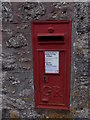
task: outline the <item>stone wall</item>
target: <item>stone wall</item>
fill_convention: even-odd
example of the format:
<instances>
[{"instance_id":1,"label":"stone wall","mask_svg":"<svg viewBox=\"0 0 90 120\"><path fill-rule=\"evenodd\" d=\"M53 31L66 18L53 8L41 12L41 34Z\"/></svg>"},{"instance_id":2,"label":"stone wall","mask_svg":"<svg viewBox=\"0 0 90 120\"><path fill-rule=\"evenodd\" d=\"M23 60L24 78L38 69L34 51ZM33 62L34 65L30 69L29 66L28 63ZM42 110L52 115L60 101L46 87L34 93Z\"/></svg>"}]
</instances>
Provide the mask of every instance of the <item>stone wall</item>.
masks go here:
<instances>
[{"instance_id":1,"label":"stone wall","mask_svg":"<svg viewBox=\"0 0 90 120\"><path fill-rule=\"evenodd\" d=\"M89 11L90 3L64 3L66 2L60 3L28 3L24 2L26 3L21 2L21 3L16 2L12 3L4 2L6 3L2 3L2 56L3 60L2 65L2 91L3 109L2 114L3 118L48 118L46 117L53 118L88 118L88 33L90 33L89 18ZM31 24L31 19L36 20L72 20L72 40L71 47L72 45L71 56L71 75L70 106L70 111L66 111L39 109L35 109L34 104L34 89L33 70L32 49L32 45Z\"/></svg>"}]
</instances>

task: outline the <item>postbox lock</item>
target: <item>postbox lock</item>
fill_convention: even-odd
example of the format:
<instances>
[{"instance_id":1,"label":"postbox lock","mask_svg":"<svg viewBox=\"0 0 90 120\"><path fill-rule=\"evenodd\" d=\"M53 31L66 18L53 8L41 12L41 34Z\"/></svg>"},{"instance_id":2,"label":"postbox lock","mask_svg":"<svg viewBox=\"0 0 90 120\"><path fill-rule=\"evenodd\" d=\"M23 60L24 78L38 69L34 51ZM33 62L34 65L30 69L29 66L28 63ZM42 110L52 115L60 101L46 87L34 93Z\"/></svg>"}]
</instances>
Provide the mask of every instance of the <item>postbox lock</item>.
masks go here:
<instances>
[{"instance_id":1,"label":"postbox lock","mask_svg":"<svg viewBox=\"0 0 90 120\"><path fill-rule=\"evenodd\" d=\"M49 27L48 30L49 33L53 33L54 32L54 28L53 27Z\"/></svg>"},{"instance_id":2,"label":"postbox lock","mask_svg":"<svg viewBox=\"0 0 90 120\"><path fill-rule=\"evenodd\" d=\"M44 75L44 83L46 83L46 79Z\"/></svg>"}]
</instances>

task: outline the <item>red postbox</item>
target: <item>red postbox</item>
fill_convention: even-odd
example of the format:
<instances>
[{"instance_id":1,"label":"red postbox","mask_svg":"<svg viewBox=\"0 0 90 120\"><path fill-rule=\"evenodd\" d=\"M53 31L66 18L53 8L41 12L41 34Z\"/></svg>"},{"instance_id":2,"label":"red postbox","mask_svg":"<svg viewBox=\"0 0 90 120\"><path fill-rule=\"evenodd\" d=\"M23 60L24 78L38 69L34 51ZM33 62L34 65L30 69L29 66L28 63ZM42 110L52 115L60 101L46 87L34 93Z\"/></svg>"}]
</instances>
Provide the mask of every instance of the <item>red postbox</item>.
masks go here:
<instances>
[{"instance_id":1,"label":"red postbox","mask_svg":"<svg viewBox=\"0 0 90 120\"><path fill-rule=\"evenodd\" d=\"M43 108L60 109L69 110L70 89L70 67L71 49L71 21L67 20L65 21L61 20L63 21L32 21L32 37L33 55L33 67L34 73L33 71L34 79L34 84L35 102L35 107L38 108Z\"/></svg>"}]
</instances>

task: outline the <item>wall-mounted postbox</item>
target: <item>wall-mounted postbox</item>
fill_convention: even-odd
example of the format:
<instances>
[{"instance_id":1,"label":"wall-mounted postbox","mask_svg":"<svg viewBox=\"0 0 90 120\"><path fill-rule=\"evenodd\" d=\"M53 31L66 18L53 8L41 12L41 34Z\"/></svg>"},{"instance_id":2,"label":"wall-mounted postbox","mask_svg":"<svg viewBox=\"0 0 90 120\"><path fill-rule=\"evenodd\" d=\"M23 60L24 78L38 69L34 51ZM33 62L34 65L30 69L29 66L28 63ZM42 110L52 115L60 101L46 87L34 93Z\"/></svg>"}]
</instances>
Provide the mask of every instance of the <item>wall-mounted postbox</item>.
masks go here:
<instances>
[{"instance_id":1,"label":"wall-mounted postbox","mask_svg":"<svg viewBox=\"0 0 90 120\"><path fill-rule=\"evenodd\" d=\"M70 63L71 45L71 21L67 21L33 21L32 24L32 36L33 54L33 59L34 77L34 83L35 101L35 107L38 108L43 108L60 109L69 110L69 106L70 90Z\"/></svg>"}]
</instances>

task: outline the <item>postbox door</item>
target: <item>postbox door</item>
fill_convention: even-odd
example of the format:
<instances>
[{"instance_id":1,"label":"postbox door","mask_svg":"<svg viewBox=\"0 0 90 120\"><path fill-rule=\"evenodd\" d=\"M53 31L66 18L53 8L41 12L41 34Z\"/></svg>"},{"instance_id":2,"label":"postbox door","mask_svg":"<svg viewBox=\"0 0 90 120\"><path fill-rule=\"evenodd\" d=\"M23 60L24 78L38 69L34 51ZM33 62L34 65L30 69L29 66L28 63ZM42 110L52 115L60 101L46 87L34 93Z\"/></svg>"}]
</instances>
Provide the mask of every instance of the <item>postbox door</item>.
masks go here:
<instances>
[{"instance_id":1,"label":"postbox door","mask_svg":"<svg viewBox=\"0 0 90 120\"><path fill-rule=\"evenodd\" d=\"M34 84L35 102L35 107L38 108L42 108L61 109L69 110L70 91L70 63L71 45L71 21L38 21L40 22L35 21L37 22L32 22L32 31L33 42L32 40L33 46L33 52L34 78Z\"/></svg>"},{"instance_id":2,"label":"postbox door","mask_svg":"<svg viewBox=\"0 0 90 120\"><path fill-rule=\"evenodd\" d=\"M45 51L41 50L43 51L38 51L39 67L39 89L40 93L39 96L40 94L39 104L58 105L64 105L65 103L65 88L64 90L65 86L65 51L55 50L47 50Z\"/></svg>"}]
</instances>

